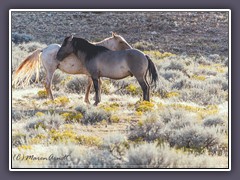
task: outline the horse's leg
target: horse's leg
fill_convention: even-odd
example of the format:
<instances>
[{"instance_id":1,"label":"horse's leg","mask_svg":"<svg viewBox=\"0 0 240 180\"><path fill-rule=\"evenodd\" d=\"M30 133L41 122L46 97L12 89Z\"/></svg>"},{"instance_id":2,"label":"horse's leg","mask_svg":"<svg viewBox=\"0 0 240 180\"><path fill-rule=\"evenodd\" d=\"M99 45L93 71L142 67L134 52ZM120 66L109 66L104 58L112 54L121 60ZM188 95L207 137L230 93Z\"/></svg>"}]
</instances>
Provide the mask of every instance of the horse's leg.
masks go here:
<instances>
[{"instance_id":1,"label":"horse's leg","mask_svg":"<svg viewBox=\"0 0 240 180\"><path fill-rule=\"evenodd\" d=\"M89 97L90 92L93 82L91 77L88 77L88 84L87 89L85 95L85 100L84 101L88 104L90 104ZM99 96L100 102L101 100L101 88L102 82L100 78L99 79L99 93L100 91ZM96 102L96 94L94 97L94 98Z\"/></svg>"},{"instance_id":2,"label":"horse's leg","mask_svg":"<svg viewBox=\"0 0 240 180\"><path fill-rule=\"evenodd\" d=\"M102 82L100 78L98 79L99 81L99 99L101 102L101 92Z\"/></svg>"},{"instance_id":3,"label":"horse's leg","mask_svg":"<svg viewBox=\"0 0 240 180\"><path fill-rule=\"evenodd\" d=\"M51 89L52 78L55 71L56 70L48 70L47 68L46 75L45 88L48 96L49 96L52 101L53 99L53 97Z\"/></svg>"},{"instance_id":4,"label":"horse's leg","mask_svg":"<svg viewBox=\"0 0 240 180\"><path fill-rule=\"evenodd\" d=\"M99 86L99 78L94 78L92 77L93 82L94 86L95 92L96 97L94 105L97 106L97 105L100 101L100 97L99 99L100 95Z\"/></svg>"},{"instance_id":5,"label":"horse's leg","mask_svg":"<svg viewBox=\"0 0 240 180\"><path fill-rule=\"evenodd\" d=\"M90 92L93 82L91 77L88 77L88 82L87 89L85 95L85 100L84 101L88 104L90 104L89 97Z\"/></svg>"},{"instance_id":6,"label":"horse's leg","mask_svg":"<svg viewBox=\"0 0 240 180\"><path fill-rule=\"evenodd\" d=\"M52 57L50 56L49 58L48 54L44 54L44 57L40 57L42 58L42 62L43 66L46 71L45 87L47 94L50 98L51 100L55 99L53 97L51 88L52 80L55 70L56 71L58 64L57 60L56 60Z\"/></svg>"},{"instance_id":7,"label":"horse's leg","mask_svg":"<svg viewBox=\"0 0 240 180\"><path fill-rule=\"evenodd\" d=\"M101 102L101 91L102 81L99 77L99 99ZM96 102L96 96L95 94L94 99Z\"/></svg>"},{"instance_id":8,"label":"horse's leg","mask_svg":"<svg viewBox=\"0 0 240 180\"><path fill-rule=\"evenodd\" d=\"M146 82L147 86L147 97L145 97L149 100L147 101L150 101L150 86L147 80L147 72L144 77L144 81Z\"/></svg>"},{"instance_id":9,"label":"horse's leg","mask_svg":"<svg viewBox=\"0 0 240 180\"><path fill-rule=\"evenodd\" d=\"M147 83L145 79L143 78L137 78L137 80L141 87L143 92L143 100L148 101L150 101L149 96L149 88Z\"/></svg>"}]
</instances>

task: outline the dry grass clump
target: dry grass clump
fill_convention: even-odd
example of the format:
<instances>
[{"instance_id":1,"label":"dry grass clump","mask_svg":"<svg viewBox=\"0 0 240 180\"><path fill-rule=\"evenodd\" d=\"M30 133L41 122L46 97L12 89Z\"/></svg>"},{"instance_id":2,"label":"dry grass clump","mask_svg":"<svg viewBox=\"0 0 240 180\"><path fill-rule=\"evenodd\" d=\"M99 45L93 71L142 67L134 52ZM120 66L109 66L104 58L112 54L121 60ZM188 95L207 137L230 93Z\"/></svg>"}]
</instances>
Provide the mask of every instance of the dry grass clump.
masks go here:
<instances>
[{"instance_id":1,"label":"dry grass clump","mask_svg":"<svg viewBox=\"0 0 240 180\"><path fill-rule=\"evenodd\" d=\"M222 156L213 156L209 157L203 154L201 155L197 155L184 153L179 150L175 150L171 148L166 144L159 146L155 143L145 143L138 145L132 145L122 154L119 157L108 149L101 150L94 148L80 148L73 146L67 150L62 150L60 149L58 153L53 154L58 157L62 157L66 154L69 154L69 158L66 160L56 160L50 161L47 167L52 168L207 168L205 167L214 168L226 168L227 166L226 162L222 160ZM216 158L219 163L215 163ZM82 154L79 157L79 151Z\"/></svg>"},{"instance_id":2,"label":"dry grass clump","mask_svg":"<svg viewBox=\"0 0 240 180\"><path fill-rule=\"evenodd\" d=\"M59 70L56 70L54 73L52 80L52 87L51 87L53 91L54 93L54 91L58 91L62 89L66 89L62 86L61 81L62 83L65 78L66 80L66 76L69 76Z\"/></svg>"},{"instance_id":3,"label":"dry grass clump","mask_svg":"<svg viewBox=\"0 0 240 180\"><path fill-rule=\"evenodd\" d=\"M216 126L222 126L226 125L226 123L223 119L223 118L216 116L212 116L205 118L203 121L203 125L207 127Z\"/></svg>"},{"instance_id":4,"label":"dry grass clump","mask_svg":"<svg viewBox=\"0 0 240 180\"><path fill-rule=\"evenodd\" d=\"M115 112L119 110L120 108L120 104L119 104L116 102L112 103L101 104L99 107L101 109L108 112Z\"/></svg>"},{"instance_id":5,"label":"dry grass clump","mask_svg":"<svg viewBox=\"0 0 240 180\"><path fill-rule=\"evenodd\" d=\"M205 88L205 90L197 88L186 89L186 90L181 93L180 99L183 101L188 102L192 102L197 103L197 104L206 106L208 105L212 105L224 103L226 101L227 93L220 89L219 85L206 85Z\"/></svg>"},{"instance_id":6,"label":"dry grass clump","mask_svg":"<svg viewBox=\"0 0 240 180\"><path fill-rule=\"evenodd\" d=\"M69 123L72 122L70 123L76 122L80 122L83 117L83 114L81 113L69 112L65 112L60 115L65 119L65 121Z\"/></svg>"},{"instance_id":7,"label":"dry grass clump","mask_svg":"<svg viewBox=\"0 0 240 180\"><path fill-rule=\"evenodd\" d=\"M110 152L106 150L99 150L95 148L91 148L93 149L85 149L81 151L81 156L77 155L72 155L70 152L70 157L68 161L64 160L60 160L50 161L48 167L51 168L120 168L121 166L121 162L118 160L113 156L112 156Z\"/></svg>"},{"instance_id":8,"label":"dry grass clump","mask_svg":"<svg viewBox=\"0 0 240 180\"><path fill-rule=\"evenodd\" d=\"M219 152L224 153L220 146L225 146L223 142L227 133L223 128L213 127L210 125L211 120L205 120L201 123L196 119L196 115L183 110L178 110L171 107L165 107L161 113L147 116L138 121L139 122L132 127L129 135L129 139L136 142L146 141L148 142L152 142L156 141L160 143L164 142L169 144L172 147L181 148L185 151L192 151L200 153L203 153L207 151L211 153L215 152ZM218 125L219 121L213 121Z\"/></svg>"},{"instance_id":9,"label":"dry grass clump","mask_svg":"<svg viewBox=\"0 0 240 180\"><path fill-rule=\"evenodd\" d=\"M47 98L47 91L45 90L39 90L41 91L37 91L39 92L37 93L39 98Z\"/></svg>"},{"instance_id":10,"label":"dry grass clump","mask_svg":"<svg viewBox=\"0 0 240 180\"><path fill-rule=\"evenodd\" d=\"M80 134L80 135L72 130L69 129L63 130L64 131L52 129L50 132L50 139L51 143L57 144L61 144L61 143L65 144L74 143L74 144L78 144L86 146L100 146L102 143L102 139L96 136L92 136L84 135Z\"/></svg>"},{"instance_id":11,"label":"dry grass clump","mask_svg":"<svg viewBox=\"0 0 240 180\"><path fill-rule=\"evenodd\" d=\"M140 95L142 92L141 87L139 85L137 86L133 84L129 84L129 85L125 87L127 88L125 88L128 94L133 95Z\"/></svg>"},{"instance_id":12,"label":"dry grass clump","mask_svg":"<svg viewBox=\"0 0 240 180\"><path fill-rule=\"evenodd\" d=\"M193 125L195 126L187 126L171 133L168 140L170 145L175 147L177 148L181 148L193 150L201 153L207 150L211 151L210 150L216 147L220 144L220 137L218 133L213 129L205 128L201 126Z\"/></svg>"},{"instance_id":13,"label":"dry grass clump","mask_svg":"<svg viewBox=\"0 0 240 180\"><path fill-rule=\"evenodd\" d=\"M137 124L131 127L131 130L129 135L129 139L133 141L153 141L161 138L161 133L164 127L164 124L160 117L156 115L148 115L150 116L145 116L143 119L139 120Z\"/></svg>"},{"instance_id":14,"label":"dry grass clump","mask_svg":"<svg viewBox=\"0 0 240 180\"><path fill-rule=\"evenodd\" d=\"M167 152L167 148L163 147L159 148L156 144L153 144L146 143L136 146L131 146L127 154L127 158L128 160L126 164L127 167L130 168L170 168L171 162L172 164L172 158L174 157L171 157L172 153L171 151L169 152Z\"/></svg>"},{"instance_id":15,"label":"dry grass clump","mask_svg":"<svg viewBox=\"0 0 240 180\"><path fill-rule=\"evenodd\" d=\"M60 96L58 97L53 100L46 100L48 101L44 102L44 105L51 105L62 106L66 106L70 101L70 99L68 97L64 96Z\"/></svg>"},{"instance_id":16,"label":"dry grass clump","mask_svg":"<svg viewBox=\"0 0 240 180\"><path fill-rule=\"evenodd\" d=\"M86 88L88 83L87 82L87 77L83 76L79 76L81 77L74 77L66 83L66 88L65 86L66 92L75 93L85 93Z\"/></svg>"},{"instance_id":17,"label":"dry grass clump","mask_svg":"<svg viewBox=\"0 0 240 180\"><path fill-rule=\"evenodd\" d=\"M26 129L29 130L36 130L40 128L46 130L58 129L64 122L64 120L60 115L56 114L47 114L39 116L40 115L36 114L36 117L32 118L32 120L26 124Z\"/></svg>"},{"instance_id":18,"label":"dry grass clump","mask_svg":"<svg viewBox=\"0 0 240 180\"><path fill-rule=\"evenodd\" d=\"M110 122L111 114L110 112L105 111L101 109L95 108L97 107L92 107L86 108L82 106L79 106L75 108L75 110L81 112L83 115L83 117L81 121L84 124L95 124L97 123L106 120L104 121Z\"/></svg>"},{"instance_id":19,"label":"dry grass clump","mask_svg":"<svg viewBox=\"0 0 240 180\"><path fill-rule=\"evenodd\" d=\"M22 119L24 116L22 112L21 111L13 110L12 109L12 114L11 115L13 123L14 121L18 121Z\"/></svg>"},{"instance_id":20,"label":"dry grass clump","mask_svg":"<svg viewBox=\"0 0 240 180\"><path fill-rule=\"evenodd\" d=\"M138 101L135 106L136 106L136 111L138 112L142 112L153 111L154 110L154 106L155 106L153 102L145 101Z\"/></svg>"},{"instance_id":21,"label":"dry grass clump","mask_svg":"<svg viewBox=\"0 0 240 180\"><path fill-rule=\"evenodd\" d=\"M215 159L221 160L222 157L214 156L200 155L185 153L181 151L170 148L167 144L163 144L162 146L158 146L157 144L153 143L145 143L147 144L143 144L136 146L131 147L127 155L128 161L126 164L127 167L132 168L206 168L204 167L220 168L227 167L227 166L226 162L222 161L219 162L221 163L214 163L214 159L217 160Z\"/></svg>"},{"instance_id":22,"label":"dry grass clump","mask_svg":"<svg viewBox=\"0 0 240 180\"><path fill-rule=\"evenodd\" d=\"M27 140L27 138L28 138L26 134L21 132L17 132L19 133L13 133L12 136L12 146L13 148L16 147L20 146L24 144L26 144Z\"/></svg>"},{"instance_id":23,"label":"dry grass clump","mask_svg":"<svg viewBox=\"0 0 240 180\"><path fill-rule=\"evenodd\" d=\"M133 45L134 48L144 51L145 50L149 50L153 48L155 46L153 44L146 41L141 41L137 42L134 44Z\"/></svg>"}]
</instances>

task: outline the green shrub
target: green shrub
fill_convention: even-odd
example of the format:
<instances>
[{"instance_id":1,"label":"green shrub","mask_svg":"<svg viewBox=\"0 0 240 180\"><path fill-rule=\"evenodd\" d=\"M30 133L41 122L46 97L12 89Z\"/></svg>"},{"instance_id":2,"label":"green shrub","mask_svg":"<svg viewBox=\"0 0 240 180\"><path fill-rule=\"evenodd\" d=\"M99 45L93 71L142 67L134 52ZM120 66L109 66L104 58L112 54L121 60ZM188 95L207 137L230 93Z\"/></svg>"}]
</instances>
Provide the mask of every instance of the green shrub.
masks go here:
<instances>
[{"instance_id":1,"label":"green shrub","mask_svg":"<svg viewBox=\"0 0 240 180\"><path fill-rule=\"evenodd\" d=\"M133 95L140 95L142 92L141 87L139 85L137 86L133 84L129 84L129 85L125 87L127 88L125 88L128 94Z\"/></svg>"},{"instance_id":2,"label":"green shrub","mask_svg":"<svg viewBox=\"0 0 240 180\"><path fill-rule=\"evenodd\" d=\"M165 66L164 68L165 70L169 70L184 71L185 69L185 68L183 64L179 62L175 61L170 61L169 65Z\"/></svg>"},{"instance_id":3,"label":"green shrub","mask_svg":"<svg viewBox=\"0 0 240 180\"><path fill-rule=\"evenodd\" d=\"M143 51L145 50L149 50L153 48L155 46L153 44L146 41L140 41L133 44L134 49L135 48Z\"/></svg>"},{"instance_id":4,"label":"green shrub","mask_svg":"<svg viewBox=\"0 0 240 180\"><path fill-rule=\"evenodd\" d=\"M67 92L76 93L85 93L87 87L88 81L87 82L87 77L74 77L74 78L66 83L66 88Z\"/></svg>"},{"instance_id":5,"label":"green shrub","mask_svg":"<svg viewBox=\"0 0 240 180\"><path fill-rule=\"evenodd\" d=\"M12 142L11 142L13 147L17 147L27 143L27 135L24 133L15 133L13 134L12 135Z\"/></svg>"},{"instance_id":6,"label":"green shrub","mask_svg":"<svg viewBox=\"0 0 240 180\"><path fill-rule=\"evenodd\" d=\"M216 126L222 126L226 123L224 121L221 117L215 116L210 116L212 117L208 117L203 120L203 125L207 127Z\"/></svg>"},{"instance_id":7,"label":"green shrub","mask_svg":"<svg viewBox=\"0 0 240 180\"><path fill-rule=\"evenodd\" d=\"M153 102L145 101L138 101L135 106L136 107L136 111L139 112L146 112L153 111L154 110L154 106L155 106Z\"/></svg>"},{"instance_id":8,"label":"green shrub","mask_svg":"<svg viewBox=\"0 0 240 180\"><path fill-rule=\"evenodd\" d=\"M57 129L64 123L64 119L59 115L55 114L49 115L51 114L46 114L46 115L38 117L34 117L31 121L27 123L26 128L28 130L36 130L40 128L46 130Z\"/></svg>"},{"instance_id":9,"label":"green shrub","mask_svg":"<svg viewBox=\"0 0 240 180\"><path fill-rule=\"evenodd\" d=\"M161 139L161 132L163 131L164 125L161 118L158 115L154 114L152 115L146 115L143 119L139 120L137 124L131 127L131 130L129 134L129 139L133 141L137 141L141 140L148 141L153 141L157 139Z\"/></svg>"},{"instance_id":10,"label":"green shrub","mask_svg":"<svg viewBox=\"0 0 240 180\"><path fill-rule=\"evenodd\" d=\"M171 146L174 146L178 148L183 148L193 150L201 153L205 151L206 149L210 150L219 145L220 143L220 139L219 135L214 129L204 128L200 126L194 125L196 126L187 126L177 131L176 131L169 136L169 140L168 140Z\"/></svg>"},{"instance_id":11,"label":"green shrub","mask_svg":"<svg viewBox=\"0 0 240 180\"><path fill-rule=\"evenodd\" d=\"M12 42L14 42L16 44L24 43L25 42L29 42L33 40L34 39L32 35L26 34L21 34L17 32L13 32L12 35Z\"/></svg>"},{"instance_id":12,"label":"green shrub","mask_svg":"<svg viewBox=\"0 0 240 180\"><path fill-rule=\"evenodd\" d=\"M197 104L206 106L208 105L212 105L224 103L226 100L227 95L226 92L223 91L219 85L215 85L205 84L205 88L204 89L196 88L186 89L183 91L182 92L180 98L182 101L189 102L193 102Z\"/></svg>"},{"instance_id":13,"label":"green shrub","mask_svg":"<svg viewBox=\"0 0 240 180\"><path fill-rule=\"evenodd\" d=\"M171 153L167 153L165 149L157 147L156 144L150 144L146 143L136 146L131 146L128 152L127 151L127 156L128 162L127 160L126 166L129 168L169 168L171 164Z\"/></svg>"},{"instance_id":14,"label":"green shrub","mask_svg":"<svg viewBox=\"0 0 240 180\"><path fill-rule=\"evenodd\" d=\"M107 150L100 150L92 148L89 148L81 151L81 156L72 153L72 151L71 150L68 154L70 155L68 159L69 160L56 160L50 161L48 167L51 168L120 168L122 163L122 162L115 157ZM64 157L62 156L66 155L62 152L60 155L58 152L58 156Z\"/></svg>"},{"instance_id":15,"label":"green shrub","mask_svg":"<svg viewBox=\"0 0 240 180\"><path fill-rule=\"evenodd\" d=\"M66 113L62 113L61 115L65 120L67 122L80 122L83 117L83 114L82 113L68 112L64 112Z\"/></svg>"},{"instance_id":16,"label":"green shrub","mask_svg":"<svg viewBox=\"0 0 240 180\"><path fill-rule=\"evenodd\" d=\"M76 111L80 111L83 115L83 119L81 121L82 123L87 124L95 124L104 120L110 122L111 114L111 113L95 107L91 107L87 108L79 106L80 107L75 108Z\"/></svg>"}]
</instances>

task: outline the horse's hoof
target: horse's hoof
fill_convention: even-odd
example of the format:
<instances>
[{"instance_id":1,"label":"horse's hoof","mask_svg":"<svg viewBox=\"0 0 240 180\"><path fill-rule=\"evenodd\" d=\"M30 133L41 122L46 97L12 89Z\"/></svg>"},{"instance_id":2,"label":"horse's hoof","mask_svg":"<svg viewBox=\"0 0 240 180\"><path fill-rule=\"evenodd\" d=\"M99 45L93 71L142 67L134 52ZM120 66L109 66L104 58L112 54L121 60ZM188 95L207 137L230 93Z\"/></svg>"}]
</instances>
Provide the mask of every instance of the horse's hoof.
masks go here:
<instances>
[{"instance_id":1,"label":"horse's hoof","mask_svg":"<svg viewBox=\"0 0 240 180\"><path fill-rule=\"evenodd\" d=\"M85 100L83 101L87 104L90 104L90 101L89 100Z\"/></svg>"},{"instance_id":2,"label":"horse's hoof","mask_svg":"<svg viewBox=\"0 0 240 180\"><path fill-rule=\"evenodd\" d=\"M97 106L98 104L98 102L96 102L92 105Z\"/></svg>"}]
</instances>

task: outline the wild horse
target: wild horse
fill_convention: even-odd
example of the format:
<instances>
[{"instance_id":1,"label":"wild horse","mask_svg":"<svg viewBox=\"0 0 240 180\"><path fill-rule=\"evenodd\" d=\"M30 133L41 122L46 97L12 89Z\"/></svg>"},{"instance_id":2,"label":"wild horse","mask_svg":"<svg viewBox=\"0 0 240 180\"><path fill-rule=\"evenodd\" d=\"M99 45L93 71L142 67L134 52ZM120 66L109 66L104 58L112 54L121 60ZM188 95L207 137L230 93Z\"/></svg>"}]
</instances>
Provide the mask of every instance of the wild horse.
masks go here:
<instances>
[{"instance_id":1,"label":"wild horse","mask_svg":"<svg viewBox=\"0 0 240 180\"><path fill-rule=\"evenodd\" d=\"M16 70L13 75L13 85L17 86L21 85L23 86L29 84L32 75L36 72L36 81L39 76L40 61L41 61L46 71L46 76L45 87L48 95L53 99L51 88L52 79L55 71L59 69L64 72L71 74L85 74L85 70L82 64L74 54L70 55L63 60L59 62L56 58L56 54L60 48L60 44L52 44L41 50L36 50L30 55L20 64ZM99 46L103 46L111 50L119 50L130 49L132 48L123 37L115 33L112 33L112 36L94 44ZM85 102L89 104L89 95L92 84L92 80L89 76L88 80L88 84L85 96Z\"/></svg>"},{"instance_id":2,"label":"wild horse","mask_svg":"<svg viewBox=\"0 0 240 180\"><path fill-rule=\"evenodd\" d=\"M146 77L148 73L151 79L151 83L156 83L158 79L158 74L155 66L153 62L144 54L140 51L135 49L130 49L117 51L113 51L106 48L102 46L98 46L89 42L84 39L70 36L65 38L62 45L57 54L57 58L60 62L66 58L71 57L73 53L78 59L80 63L85 74L92 78L94 86L96 97L94 105L97 105L100 101L100 94L99 81L100 77L105 77L113 79L120 79L124 78L128 76L134 76L137 80L140 85L143 92L143 100L149 101L150 99L149 95L150 87L148 83Z\"/></svg>"}]
</instances>

